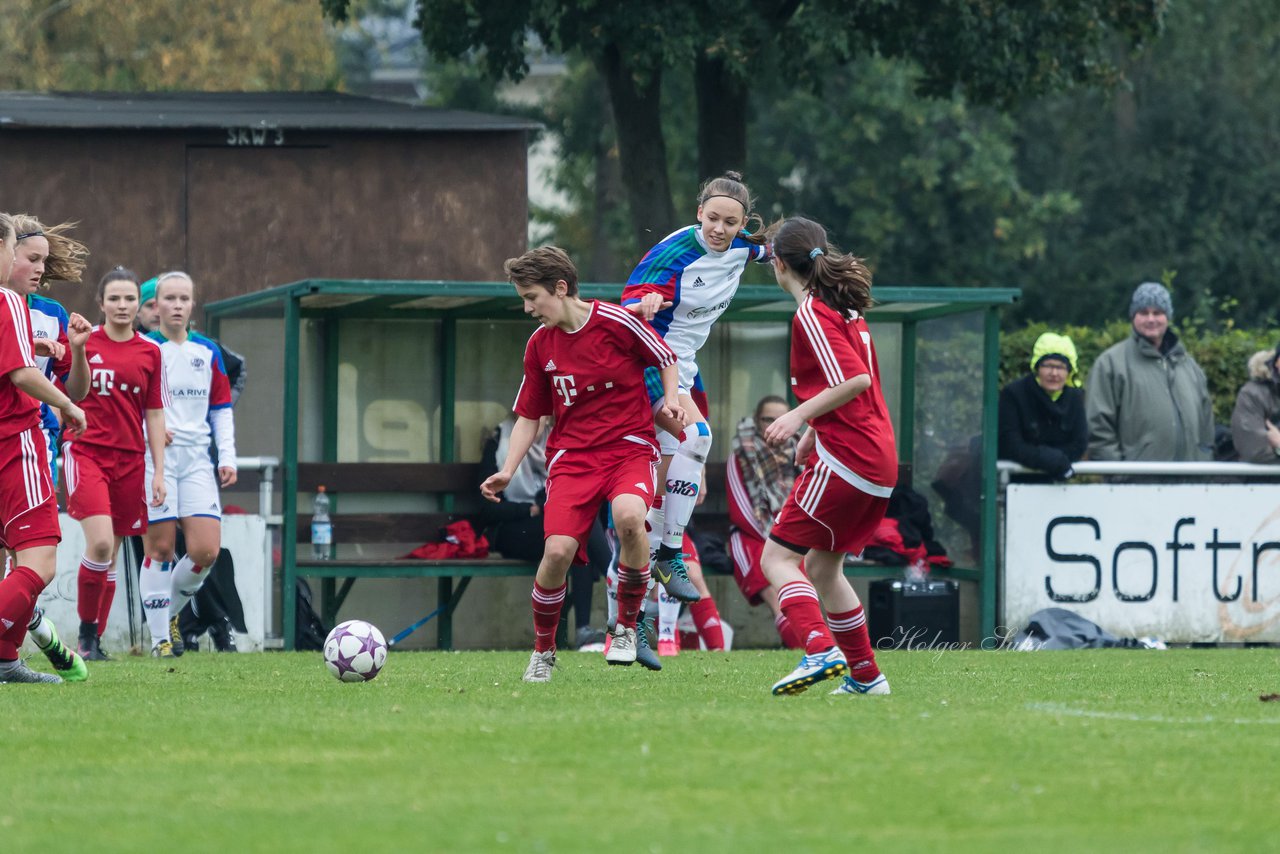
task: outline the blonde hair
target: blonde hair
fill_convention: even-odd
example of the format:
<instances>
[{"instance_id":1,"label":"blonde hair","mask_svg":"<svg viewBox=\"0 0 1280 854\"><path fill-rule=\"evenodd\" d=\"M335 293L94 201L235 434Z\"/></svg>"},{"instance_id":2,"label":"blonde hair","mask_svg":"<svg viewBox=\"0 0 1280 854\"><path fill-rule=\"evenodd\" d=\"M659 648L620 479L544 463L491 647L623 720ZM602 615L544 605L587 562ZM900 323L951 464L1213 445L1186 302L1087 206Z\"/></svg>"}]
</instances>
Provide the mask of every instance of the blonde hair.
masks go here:
<instances>
[{"instance_id":1,"label":"blonde hair","mask_svg":"<svg viewBox=\"0 0 1280 854\"><path fill-rule=\"evenodd\" d=\"M82 279L89 251L83 243L70 237L64 233L77 226L76 222L66 222L53 226L45 226L34 216L27 214L14 214L10 219L19 243L28 238L38 236L45 237L49 245L49 252L40 284L40 289L48 289L52 281L79 283Z\"/></svg>"}]
</instances>

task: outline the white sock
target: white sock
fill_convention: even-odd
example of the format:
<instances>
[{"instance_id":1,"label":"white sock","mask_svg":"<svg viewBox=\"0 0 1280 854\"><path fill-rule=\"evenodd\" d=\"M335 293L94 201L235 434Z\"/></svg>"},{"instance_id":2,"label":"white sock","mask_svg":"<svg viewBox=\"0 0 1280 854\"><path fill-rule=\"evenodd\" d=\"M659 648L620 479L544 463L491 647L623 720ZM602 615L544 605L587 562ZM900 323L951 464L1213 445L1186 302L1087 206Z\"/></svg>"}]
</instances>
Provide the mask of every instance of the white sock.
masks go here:
<instances>
[{"instance_id":1,"label":"white sock","mask_svg":"<svg viewBox=\"0 0 1280 854\"><path fill-rule=\"evenodd\" d=\"M657 635L659 643L663 641L675 642L676 638L676 625L679 617L681 602L675 598L668 595L664 589L660 587L658 593L658 630Z\"/></svg>"},{"instance_id":2,"label":"white sock","mask_svg":"<svg viewBox=\"0 0 1280 854\"><path fill-rule=\"evenodd\" d=\"M189 556L185 555L173 566L171 596L172 601L171 612L175 614L180 614L182 610L201 588L207 575L205 568L193 563Z\"/></svg>"},{"instance_id":3,"label":"white sock","mask_svg":"<svg viewBox=\"0 0 1280 854\"><path fill-rule=\"evenodd\" d=\"M617 573L620 551L620 546L614 529L610 527L606 531L606 537L609 543L611 551L611 557L606 573L606 580L607 626L616 625L618 612L617 589L618 580Z\"/></svg>"},{"instance_id":4,"label":"white sock","mask_svg":"<svg viewBox=\"0 0 1280 854\"><path fill-rule=\"evenodd\" d=\"M661 543L665 520L664 508L660 506L654 506L649 509L646 519L647 532L651 566Z\"/></svg>"},{"instance_id":5,"label":"white sock","mask_svg":"<svg viewBox=\"0 0 1280 854\"><path fill-rule=\"evenodd\" d=\"M143 561L140 571L139 584L145 618L152 640L153 646L160 641L169 639L171 563L166 561L154 561L147 556Z\"/></svg>"},{"instance_id":6,"label":"white sock","mask_svg":"<svg viewBox=\"0 0 1280 854\"><path fill-rule=\"evenodd\" d=\"M703 470L712 440L709 430L702 424L694 424L686 428L681 438L681 442L668 467L665 484L664 503L665 518L661 540L663 546L680 550L683 544L683 536L697 502Z\"/></svg>"},{"instance_id":7,"label":"white sock","mask_svg":"<svg viewBox=\"0 0 1280 854\"><path fill-rule=\"evenodd\" d=\"M47 650L54 641L54 631L51 622L44 616L42 611L37 610L28 628L28 635L40 650Z\"/></svg>"}]
</instances>

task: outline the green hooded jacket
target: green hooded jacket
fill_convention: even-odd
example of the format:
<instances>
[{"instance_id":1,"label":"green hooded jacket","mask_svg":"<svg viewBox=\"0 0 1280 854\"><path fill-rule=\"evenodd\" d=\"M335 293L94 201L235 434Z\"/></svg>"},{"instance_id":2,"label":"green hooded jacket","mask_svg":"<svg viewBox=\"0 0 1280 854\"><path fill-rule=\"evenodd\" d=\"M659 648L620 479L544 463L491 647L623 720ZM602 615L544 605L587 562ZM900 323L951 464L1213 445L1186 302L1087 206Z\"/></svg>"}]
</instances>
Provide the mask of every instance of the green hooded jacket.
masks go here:
<instances>
[{"instance_id":1,"label":"green hooded jacket","mask_svg":"<svg viewBox=\"0 0 1280 854\"><path fill-rule=\"evenodd\" d=\"M1089 459L1103 461L1206 461L1210 459L1214 432L1211 401L1204 372L1173 333L1167 331L1173 342L1166 355L1134 331L1126 340L1112 346L1099 357L1088 374L1086 385L1086 406L1090 432Z\"/></svg>"}]
</instances>

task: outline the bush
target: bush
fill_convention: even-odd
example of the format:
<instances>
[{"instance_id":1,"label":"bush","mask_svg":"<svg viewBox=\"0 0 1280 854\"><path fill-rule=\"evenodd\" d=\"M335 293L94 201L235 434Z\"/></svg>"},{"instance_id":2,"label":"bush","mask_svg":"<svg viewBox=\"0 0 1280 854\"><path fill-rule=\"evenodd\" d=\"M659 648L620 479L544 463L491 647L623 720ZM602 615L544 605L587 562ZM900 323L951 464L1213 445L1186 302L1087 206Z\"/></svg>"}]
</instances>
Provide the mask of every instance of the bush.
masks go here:
<instances>
[{"instance_id":1,"label":"bush","mask_svg":"<svg viewBox=\"0 0 1280 854\"><path fill-rule=\"evenodd\" d=\"M1245 330L1229 326L1213 333L1202 325L1193 323L1176 331L1186 348L1205 372L1213 402L1215 422L1229 423L1237 393L1247 378L1246 361L1257 351L1274 349L1279 334L1273 330ZM1086 376L1093 363L1102 352L1130 334L1131 325L1123 320L1117 320L1100 327L1072 326L1051 326L1045 323L1036 323L1001 335L1000 388L1030 371L1029 359L1035 340L1048 330L1069 336L1077 347L1081 382Z\"/></svg>"}]
</instances>

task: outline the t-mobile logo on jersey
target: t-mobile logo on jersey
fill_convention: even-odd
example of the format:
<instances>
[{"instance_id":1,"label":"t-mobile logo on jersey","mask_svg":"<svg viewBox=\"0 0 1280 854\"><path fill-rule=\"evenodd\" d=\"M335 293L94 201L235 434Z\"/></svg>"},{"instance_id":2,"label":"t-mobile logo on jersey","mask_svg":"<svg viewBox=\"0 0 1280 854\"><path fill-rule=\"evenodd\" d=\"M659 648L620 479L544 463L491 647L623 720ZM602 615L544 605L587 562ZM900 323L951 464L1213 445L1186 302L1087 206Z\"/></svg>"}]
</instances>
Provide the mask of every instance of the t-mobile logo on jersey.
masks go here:
<instances>
[{"instance_id":1,"label":"t-mobile logo on jersey","mask_svg":"<svg viewBox=\"0 0 1280 854\"><path fill-rule=\"evenodd\" d=\"M552 380L557 392L562 396L563 402L566 407L573 405L573 399L577 394L574 377L573 375L553 375Z\"/></svg>"},{"instance_id":2,"label":"t-mobile logo on jersey","mask_svg":"<svg viewBox=\"0 0 1280 854\"><path fill-rule=\"evenodd\" d=\"M92 370L92 386L98 389L98 394L106 396L110 394L114 387L114 370L110 369L95 369Z\"/></svg>"}]
</instances>

